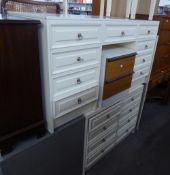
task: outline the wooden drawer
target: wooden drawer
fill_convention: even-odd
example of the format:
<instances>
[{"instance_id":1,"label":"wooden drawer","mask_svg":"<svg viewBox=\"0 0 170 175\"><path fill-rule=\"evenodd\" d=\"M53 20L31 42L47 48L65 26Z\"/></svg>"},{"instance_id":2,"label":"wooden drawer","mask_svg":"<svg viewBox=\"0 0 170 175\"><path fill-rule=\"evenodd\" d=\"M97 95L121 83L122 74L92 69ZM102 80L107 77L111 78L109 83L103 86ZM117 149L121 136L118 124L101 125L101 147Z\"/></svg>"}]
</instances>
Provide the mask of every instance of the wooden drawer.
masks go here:
<instances>
[{"instance_id":1,"label":"wooden drawer","mask_svg":"<svg viewBox=\"0 0 170 175\"><path fill-rule=\"evenodd\" d=\"M117 60L107 59L106 64L105 81L112 81L112 80L125 75L129 73L132 73L133 71L135 59L135 56L131 56L133 57L125 57Z\"/></svg>"},{"instance_id":2,"label":"wooden drawer","mask_svg":"<svg viewBox=\"0 0 170 175\"><path fill-rule=\"evenodd\" d=\"M165 44L170 45L170 30L169 32L170 27L168 30L161 30L159 33L159 40L158 45Z\"/></svg>"},{"instance_id":3,"label":"wooden drawer","mask_svg":"<svg viewBox=\"0 0 170 175\"><path fill-rule=\"evenodd\" d=\"M97 128L90 132L88 138L89 142L93 142L94 140L92 139L95 139L100 136L101 138L101 136L106 134L108 131L109 130L112 128L115 130L117 129L118 123L117 119L120 114L120 113L119 111L116 115L115 113L115 117L107 122L108 123L105 123Z\"/></svg>"},{"instance_id":4,"label":"wooden drawer","mask_svg":"<svg viewBox=\"0 0 170 175\"><path fill-rule=\"evenodd\" d=\"M60 77L53 79L53 93L56 100L58 100L74 94L96 86L98 86L99 82L99 68L95 68L80 72L79 72L69 75L61 77Z\"/></svg>"},{"instance_id":5,"label":"wooden drawer","mask_svg":"<svg viewBox=\"0 0 170 175\"><path fill-rule=\"evenodd\" d=\"M93 22L89 23L83 22L85 23L78 22L74 22L70 23L60 21L60 23L58 24L51 24L50 30L51 46L53 49L57 48L74 46L78 46L82 45L91 44L100 43L100 24Z\"/></svg>"},{"instance_id":6,"label":"wooden drawer","mask_svg":"<svg viewBox=\"0 0 170 175\"><path fill-rule=\"evenodd\" d=\"M88 146L88 155L94 154L96 152L102 149L106 143L110 141L111 139L113 143L116 139L116 131L114 130L110 130L108 133L93 143Z\"/></svg>"},{"instance_id":7,"label":"wooden drawer","mask_svg":"<svg viewBox=\"0 0 170 175\"><path fill-rule=\"evenodd\" d=\"M56 118L70 112L83 106L98 99L98 87L94 88L93 88L80 93L74 95L67 98L61 100L54 103L55 113Z\"/></svg>"},{"instance_id":8,"label":"wooden drawer","mask_svg":"<svg viewBox=\"0 0 170 175\"><path fill-rule=\"evenodd\" d=\"M161 29L164 29L167 30L165 29L169 30L170 28L170 19L168 18L162 18L161 21L161 26L160 24Z\"/></svg>"},{"instance_id":9,"label":"wooden drawer","mask_svg":"<svg viewBox=\"0 0 170 175\"><path fill-rule=\"evenodd\" d=\"M154 26L140 26L138 30L138 36L141 37L147 37L147 38L151 36L152 38L152 36L156 36L158 31L157 25L156 27Z\"/></svg>"},{"instance_id":10,"label":"wooden drawer","mask_svg":"<svg viewBox=\"0 0 170 175\"><path fill-rule=\"evenodd\" d=\"M116 115L120 110L120 104L118 103L116 104L110 108L106 110L105 111L100 113L89 119L89 131L93 131L92 130L106 122L107 122L115 117L116 117Z\"/></svg>"},{"instance_id":11,"label":"wooden drawer","mask_svg":"<svg viewBox=\"0 0 170 175\"><path fill-rule=\"evenodd\" d=\"M156 58L157 57L160 59L165 59L169 57L170 57L170 45L160 45L162 46L158 46L156 54Z\"/></svg>"},{"instance_id":12,"label":"wooden drawer","mask_svg":"<svg viewBox=\"0 0 170 175\"><path fill-rule=\"evenodd\" d=\"M52 52L52 74L58 74L60 75L64 73L70 74L70 72L77 72L84 69L88 69L93 66L100 65L101 59L101 49L100 47L96 47L96 48L83 49L74 51L68 51L63 53L57 52Z\"/></svg>"},{"instance_id":13,"label":"wooden drawer","mask_svg":"<svg viewBox=\"0 0 170 175\"><path fill-rule=\"evenodd\" d=\"M127 41L132 41L136 39L136 26L131 25L130 27L130 25L122 26L124 25L120 26L112 24L108 24L107 23L105 36L104 43L108 44L111 43L115 42L113 43L119 43Z\"/></svg>"},{"instance_id":14,"label":"wooden drawer","mask_svg":"<svg viewBox=\"0 0 170 175\"><path fill-rule=\"evenodd\" d=\"M151 41L147 41L137 42L137 51L142 51L152 49L153 50L155 42L155 40Z\"/></svg>"},{"instance_id":15,"label":"wooden drawer","mask_svg":"<svg viewBox=\"0 0 170 175\"><path fill-rule=\"evenodd\" d=\"M131 83L132 77L133 74L130 75L125 77L117 80L110 83L105 84L107 83L105 83L104 87L103 98L104 100L110 97L111 97L116 94L131 87Z\"/></svg>"},{"instance_id":16,"label":"wooden drawer","mask_svg":"<svg viewBox=\"0 0 170 175\"><path fill-rule=\"evenodd\" d=\"M145 55L143 56L137 56L135 60L135 67L138 66L144 65L148 63L149 64L151 64L152 59L152 55Z\"/></svg>"}]
</instances>

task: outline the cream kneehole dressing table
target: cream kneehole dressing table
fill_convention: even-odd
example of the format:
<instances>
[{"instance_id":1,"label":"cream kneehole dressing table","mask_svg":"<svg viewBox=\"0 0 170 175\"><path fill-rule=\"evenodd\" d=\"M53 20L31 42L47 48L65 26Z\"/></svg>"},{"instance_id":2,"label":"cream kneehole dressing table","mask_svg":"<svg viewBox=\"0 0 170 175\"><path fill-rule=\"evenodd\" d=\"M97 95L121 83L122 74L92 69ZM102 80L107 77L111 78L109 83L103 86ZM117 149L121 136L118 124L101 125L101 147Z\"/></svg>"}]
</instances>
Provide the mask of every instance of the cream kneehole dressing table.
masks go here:
<instances>
[{"instance_id":1,"label":"cream kneehole dressing table","mask_svg":"<svg viewBox=\"0 0 170 175\"><path fill-rule=\"evenodd\" d=\"M47 124L48 132L53 133L56 128L65 123L83 114L85 115L86 119L84 166L87 170L93 165L110 150L133 131L139 123L151 70L157 41L157 35L159 22L153 21L144 21L124 19L120 19L74 16L60 16L45 14L14 13L12 14L40 20L42 24L39 30L41 63L44 100L44 108ZM123 91L112 96L113 99L104 104L103 96L106 67L106 50L113 53L113 57L118 53L124 55L127 50L136 54L132 63L133 72L131 75L130 87ZM125 69L131 64L127 61L121 60L120 68Z\"/></svg>"}]
</instances>

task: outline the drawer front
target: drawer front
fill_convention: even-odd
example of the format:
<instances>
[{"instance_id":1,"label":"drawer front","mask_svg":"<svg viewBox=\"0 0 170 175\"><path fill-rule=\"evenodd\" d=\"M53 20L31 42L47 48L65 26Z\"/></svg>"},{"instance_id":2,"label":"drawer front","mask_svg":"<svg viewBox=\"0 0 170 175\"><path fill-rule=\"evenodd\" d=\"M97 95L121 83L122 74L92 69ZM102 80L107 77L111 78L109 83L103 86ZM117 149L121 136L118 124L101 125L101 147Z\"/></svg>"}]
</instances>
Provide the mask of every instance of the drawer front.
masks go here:
<instances>
[{"instance_id":1,"label":"drawer front","mask_svg":"<svg viewBox=\"0 0 170 175\"><path fill-rule=\"evenodd\" d=\"M88 153L89 155L93 154L99 150L101 150L104 146L105 144L111 140L114 142L116 139L116 132L113 130L112 130L107 133L108 134L103 137L99 139L95 142L89 145L88 148Z\"/></svg>"},{"instance_id":2,"label":"drawer front","mask_svg":"<svg viewBox=\"0 0 170 175\"><path fill-rule=\"evenodd\" d=\"M65 94L72 95L75 93L77 93L92 87L98 86L99 82L99 68L93 68L95 69L90 69L86 71L80 72L66 76L62 77L55 78L53 81L54 87L54 91L53 89L56 98L58 97L64 98Z\"/></svg>"},{"instance_id":3,"label":"drawer front","mask_svg":"<svg viewBox=\"0 0 170 175\"><path fill-rule=\"evenodd\" d=\"M92 142L94 138L95 140L96 138L96 137L104 135L112 128L116 131L117 129L118 123L117 119L120 114L120 112L116 114L114 118L110 120L106 123L105 123L97 128L90 132L88 138L89 136L88 140Z\"/></svg>"},{"instance_id":4,"label":"drawer front","mask_svg":"<svg viewBox=\"0 0 170 175\"><path fill-rule=\"evenodd\" d=\"M140 78L133 79L132 82L131 87L134 88L139 86L146 82L146 77L138 77Z\"/></svg>"},{"instance_id":5,"label":"drawer front","mask_svg":"<svg viewBox=\"0 0 170 175\"><path fill-rule=\"evenodd\" d=\"M137 56L135 60L135 67L138 66L144 65L147 64L151 64L152 59L152 55L147 55L143 56Z\"/></svg>"},{"instance_id":6,"label":"drawer front","mask_svg":"<svg viewBox=\"0 0 170 175\"><path fill-rule=\"evenodd\" d=\"M73 71L75 72L80 69L87 68L88 68L93 65L100 65L101 55L101 48L92 48L90 49L84 49L76 51L68 51L63 53L59 53L53 52L52 55L52 74L60 74L63 72L68 72Z\"/></svg>"},{"instance_id":7,"label":"drawer front","mask_svg":"<svg viewBox=\"0 0 170 175\"><path fill-rule=\"evenodd\" d=\"M153 49L154 47L155 41L154 40L152 41L147 41L137 42L137 51L142 51L150 49Z\"/></svg>"},{"instance_id":8,"label":"drawer front","mask_svg":"<svg viewBox=\"0 0 170 175\"><path fill-rule=\"evenodd\" d=\"M99 43L100 41L100 25L98 24L93 23L89 24L82 23L61 23L63 24L53 25L51 27L51 47L55 49L56 48L66 47L73 46L77 46L89 44Z\"/></svg>"},{"instance_id":9,"label":"drawer front","mask_svg":"<svg viewBox=\"0 0 170 175\"><path fill-rule=\"evenodd\" d=\"M93 88L85 91L78 94L75 94L75 95L64 99L59 101L55 102L55 116L58 117L65 114L70 112L83 106L93 101L97 100L98 96L98 87L94 88Z\"/></svg>"},{"instance_id":10,"label":"drawer front","mask_svg":"<svg viewBox=\"0 0 170 175\"><path fill-rule=\"evenodd\" d=\"M162 59L168 59L170 56L170 45L160 45L162 46L158 46L156 53L156 57L158 57Z\"/></svg>"},{"instance_id":11,"label":"drawer front","mask_svg":"<svg viewBox=\"0 0 170 175\"><path fill-rule=\"evenodd\" d=\"M135 71L133 77L133 79L135 79L148 76L150 71L150 67L147 67L138 71Z\"/></svg>"},{"instance_id":12,"label":"drawer front","mask_svg":"<svg viewBox=\"0 0 170 175\"><path fill-rule=\"evenodd\" d=\"M165 44L170 45L170 33L169 29L167 30L163 30L159 32L159 40L158 44ZM169 28L170 28L170 27L169 26Z\"/></svg>"},{"instance_id":13,"label":"drawer front","mask_svg":"<svg viewBox=\"0 0 170 175\"><path fill-rule=\"evenodd\" d=\"M160 29L164 29L167 30L165 29L169 30L170 28L170 19L168 18L162 18L160 27L162 28Z\"/></svg>"},{"instance_id":14,"label":"drawer front","mask_svg":"<svg viewBox=\"0 0 170 175\"><path fill-rule=\"evenodd\" d=\"M111 97L116 94L125 90L131 87L131 85L132 75L128 76L124 77L126 78L122 78L118 80L112 82L104 85L103 99L105 100L106 99Z\"/></svg>"},{"instance_id":15,"label":"drawer front","mask_svg":"<svg viewBox=\"0 0 170 175\"><path fill-rule=\"evenodd\" d=\"M135 60L135 57L129 57L125 58L113 61L108 61L106 62L106 66L105 81L110 81L116 78L124 75L128 73L132 73L133 71L134 64Z\"/></svg>"},{"instance_id":16,"label":"drawer front","mask_svg":"<svg viewBox=\"0 0 170 175\"><path fill-rule=\"evenodd\" d=\"M109 121L110 119L114 118L116 114L120 111L120 104L118 103L119 104L115 104L110 110L110 108L107 110L99 114L98 114L95 116L89 119L89 131L93 130L94 129L104 123Z\"/></svg>"},{"instance_id":17,"label":"drawer front","mask_svg":"<svg viewBox=\"0 0 170 175\"><path fill-rule=\"evenodd\" d=\"M121 26L111 25L107 25L106 28L106 37L104 41L105 43L116 42L114 43L119 43L127 40L128 41L135 40L136 36L136 27L134 26Z\"/></svg>"},{"instance_id":18,"label":"drawer front","mask_svg":"<svg viewBox=\"0 0 170 175\"><path fill-rule=\"evenodd\" d=\"M146 62L144 63L134 67L134 72L138 72L137 71L145 69L146 67L150 67L151 66L151 62ZM141 74L142 74L142 73L141 72Z\"/></svg>"},{"instance_id":19,"label":"drawer front","mask_svg":"<svg viewBox=\"0 0 170 175\"><path fill-rule=\"evenodd\" d=\"M157 27L149 26L140 26L138 32L138 36L140 37L145 36L149 37L149 36L153 37L151 36L156 36L158 31L158 28Z\"/></svg>"}]
</instances>

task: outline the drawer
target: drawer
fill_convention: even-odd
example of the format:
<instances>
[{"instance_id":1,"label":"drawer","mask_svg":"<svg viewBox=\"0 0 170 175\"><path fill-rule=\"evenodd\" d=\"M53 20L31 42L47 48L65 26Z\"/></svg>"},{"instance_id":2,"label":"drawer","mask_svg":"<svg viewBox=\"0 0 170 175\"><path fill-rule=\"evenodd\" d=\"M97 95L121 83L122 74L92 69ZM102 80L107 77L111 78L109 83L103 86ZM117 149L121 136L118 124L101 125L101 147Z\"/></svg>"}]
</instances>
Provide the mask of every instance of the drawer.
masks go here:
<instances>
[{"instance_id":1,"label":"drawer","mask_svg":"<svg viewBox=\"0 0 170 175\"><path fill-rule=\"evenodd\" d=\"M130 75L125 77L117 80L115 81L110 82L112 83L107 83L107 84L105 83L104 87L103 98L104 100L109 98L115 95L116 94L121 92L131 87L131 82L133 74Z\"/></svg>"},{"instance_id":2,"label":"drawer","mask_svg":"<svg viewBox=\"0 0 170 175\"><path fill-rule=\"evenodd\" d=\"M167 30L165 29L169 30L170 28L170 19L168 18L162 18L160 27L162 28L160 29L164 29Z\"/></svg>"},{"instance_id":3,"label":"drawer","mask_svg":"<svg viewBox=\"0 0 170 175\"><path fill-rule=\"evenodd\" d=\"M169 29L167 30L163 30L159 32L159 42L158 43L159 45L164 44L170 45L170 33Z\"/></svg>"},{"instance_id":4,"label":"drawer","mask_svg":"<svg viewBox=\"0 0 170 175\"><path fill-rule=\"evenodd\" d=\"M100 43L100 24L94 23L96 22L90 23L81 23L75 22L69 23L63 22L59 24L52 24L50 29L51 41L51 46L53 49L57 48L74 46L78 46L82 45L91 44Z\"/></svg>"},{"instance_id":5,"label":"drawer","mask_svg":"<svg viewBox=\"0 0 170 175\"><path fill-rule=\"evenodd\" d=\"M149 66L145 68L138 71L135 71L133 77L133 79L135 79L148 76L150 72L150 67Z\"/></svg>"},{"instance_id":6,"label":"drawer","mask_svg":"<svg viewBox=\"0 0 170 175\"><path fill-rule=\"evenodd\" d=\"M97 137L104 135L108 132L108 130L112 129L111 128L116 131L118 124L118 123L117 119L120 114L120 112L118 112L113 119L109 120L108 122L103 124L104 125L101 125L97 128L90 132L88 138L89 136L88 140L92 142L94 138L95 139Z\"/></svg>"},{"instance_id":7,"label":"drawer","mask_svg":"<svg viewBox=\"0 0 170 175\"><path fill-rule=\"evenodd\" d=\"M60 75L64 72L68 73L71 72L76 72L83 69L88 69L93 66L100 65L101 59L101 48L91 48L87 49L83 49L76 51L68 51L63 53L53 52L52 55L52 74L60 74Z\"/></svg>"},{"instance_id":8,"label":"drawer","mask_svg":"<svg viewBox=\"0 0 170 175\"><path fill-rule=\"evenodd\" d=\"M137 71L145 69L146 67L150 67L151 66L151 62L144 62L143 64L137 65L134 67L134 72L138 72ZM141 72L141 74L142 74L142 73Z\"/></svg>"},{"instance_id":9,"label":"drawer","mask_svg":"<svg viewBox=\"0 0 170 175\"><path fill-rule=\"evenodd\" d=\"M137 121L137 117L136 117L132 119L131 122L128 123L122 127L121 126L119 130L118 128L117 137L119 138L120 137L125 133L129 133L130 130L131 132L131 128L134 127L135 127Z\"/></svg>"},{"instance_id":10,"label":"drawer","mask_svg":"<svg viewBox=\"0 0 170 175\"><path fill-rule=\"evenodd\" d=\"M156 53L156 57L159 57L161 59L166 59L170 57L170 45L160 45L162 46L158 46Z\"/></svg>"},{"instance_id":11,"label":"drawer","mask_svg":"<svg viewBox=\"0 0 170 175\"><path fill-rule=\"evenodd\" d=\"M139 66L149 63L147 64L151 64L152 59L152 55L146 55L144 56L137 56L135 60L135 67L138 66Z\"/></svg>"},{"instance_id":12,"label":"drawer","mask_svg":"<svg viewBox=\"0 0 170 175\"><path fill-rule=\"evenodd\" d=\"M129 73L132 73L133 71L135 60L135 56L129 57L124 56L126 57L117 60L107 59L106 64L105 81L110 81L118 77L120 77Z\"/></svg>"},{"instance_id":13,"label":"drawer","mask_svg":"<svg viewBox=\"0 0 170 175\"><path fill-rule=\"evenodd\" d=\"M152 26L140 26L138 30L138 36L141 37L148 36L146 37L152 36L150 37L155 36L156 36L158 31L157 25L156 27Z\"/></svg>"},{"instance_id":14,"label":"drawer","mask_svg":"<svg viewBox=\"0 0 170 175\"><path fill-rule=\"evenodd\" d=\"M150 49L154 50L152 49L154 49L155 41L155 40L151 41L147 41L137 42L137 51L142 51Z\"/></svg>"},{"instance_id":15,"label":"drawer","mask_svg":"<svg viewBox=\"0 0 170 175\"><path fill-rule=\"evenodd\" d=\"M61 100L54 103L55 105L54 104L55 110L55 116L58 117L65 114L70 112L83 106L98 99L98 87L94 88L93 88L80 93L76 94L72 96Z\"/></svg>"},{"instance_id":16,"label":"drawer","mask_svg":"<svg viewBox=\"0 0 170 175\"><path fill-rule=\"evenodd\" d=\"M104 43L108 44L109 43L119 43L127 41L132 41L136 39L136 33L137 29L136 26L130 26L126 25L126 26L121 25L123 26L119 26L112 24L114 25L110 24L107 24L106 27L106 31L105 36Z\"/></svg>"},{"instance_id":17,"label":"drawer","mask_svg":"<svg viewBox=\"0 0 170 175\"><path fill-rule=\"evenodd\" d=\"M146 77L144 76L145 77L140 77L132 80L132 82L131 87L134 88L139 86L146 82Z\"/></svg>"},{"instance_id":18,"label":"drawer","mask_svg":"<svg viewBox=\"0 0 170 175\"><path fill-rule=\"evenodd\" d=\"M90 145L88 147L88 155L89 155L93 154L99 150L101 150L104 146L105 145L106 145L111 139L113 143L116 139L116 132L113 130L112 130L107 133L108 134L103 137L99 139Z\"/></svg>"},{"instance_id":19,"label":"drawer","mask_svg":"<svg viewBox=\"0 0 170 175\"><path fill-rule=\"evenodd\" d=\"M54 95L57 100L74 94L93 87L98 86L99 82L99 68L94 68L85 71L79 72L69 75L61 77L56 77L58 78L53 79L53 89Z\"/></svg>"},{"instance_id":20,"label":"drawer","mask_svg":"<svg viewBox=\"0 0 170 175\"><path fill-rule=\"evenodd\" d=\"M116 104L110 108L106 110L105 111L100 113L89 119L89 131L90 131L102 124L109 121L110 120L114 118L116 114L120 111L120 104L118 103Z\"/></svg>"}]
</instances>

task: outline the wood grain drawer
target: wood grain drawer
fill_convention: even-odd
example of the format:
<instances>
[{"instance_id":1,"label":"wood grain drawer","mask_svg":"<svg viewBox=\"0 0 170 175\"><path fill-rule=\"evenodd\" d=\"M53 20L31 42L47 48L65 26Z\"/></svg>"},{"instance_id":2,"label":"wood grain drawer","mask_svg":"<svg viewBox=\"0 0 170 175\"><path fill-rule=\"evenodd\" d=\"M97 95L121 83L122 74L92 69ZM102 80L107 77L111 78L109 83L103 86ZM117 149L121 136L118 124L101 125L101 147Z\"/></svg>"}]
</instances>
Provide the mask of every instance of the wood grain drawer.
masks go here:
<instances>
[{"instance_id":1,"label":"wood grain drawer","mask_svg":"<svg viewBox=\"0 0 170 175\"><path fill-rule=\"evenodd\" d=\"M151 41L147 41L137 42L137 51L142 51L150 49L153 49L154 48L155 40Z\"/></svg>"},{"instance_id":2,"label":"wood grain drawer","mask_svg":"<svg viewBox=\"0 0 170 175\"><path fill-rule=\"evenodd\" d=\"M139 66L149 63L147 64L151 64L152 59L152 55L145 55L143 56L137 56L135 60L135 67L138 66Z\"/></svg>"},{"instance_id":3,"label":"wood grain drawer","mask_svg":"<svg viewBox=\"0 0 170 175\"><path fill-rule=\"evenodd\" d=\"M130 27L130 25L128 26L129 25L123 26L124 25L120 26L112 24L107 24L106 27L106 32L105 36L104 43L120 43L124 41L124 42L127 41L132 41L136 39L136 26L131 25Z\"/></svg>"},{"instance_id":4,"label":"wood grain drawer","mask_svg":"<svg viewBox=\"0 0 170 175\"><path fill-rule=\"evenodd\" d=\"M165 29L169 30L170 28L170 19L168 18L162 18L161 21L161 26L160 24L161 29Z\"/></svg>"},{"instance_id":5,"label":"wood grain drawer","mask_svg":"<svg viewBox=\"0 0 170 175\"><path fill-rule=\"evenodd\" d=\"M120 114L120 113L119 111L116 115L115 113L115 117L107 122L108 123L105 123L92 131L89 133L88 138L89 142L91 141L92 143L94 138L95 140L95 138L106 134L108 131L109 130L112 128L114 128L116 131L118 124L118 123L117 119Z\"/></svg>"},{"instance_id":6,"label":"wood grain drawer","mask_svg":"<svg viewBox=\"0 0 170 175\"><path fill-rule=\"evenodd\" d=\"M67 22L69 23L64 22L60 22L60 24L52 24L50 30L51 46L53 49L57 48L74 46L78 46L82 45L91 44L100 43L100 24L94 22L92 23L88 22L90 23L72 22L73 23Z\"/></svg>"},{"instance_id":7,"label":"wood grain drawer","mask_svg":"<svg viewBox=\"0 0 170 175\"><path fill-rule=\"evenodd\" d=\"M57 99L58 100L74 94L96 86L98 86L99 82L99 72L100 72L99 68L95 68L80 72L79 72L69 75L61 77L56 77L58 78L53 79L53 92L55 99Z\"/></svg>"},{"instance_id":8,"label":"wood grain drawer","mask_svg":"<svg viewBox=\"0 0 170 175\"><path fill-rule=\"evenodd\" d=\"M165 59L170 57L170 45L162 45L158 47L156 53L156 57L159 57L161 59Z\"/></svg>"},{"instance_id":9,"label":"wood grain drawer","mask_svg":"<svg viewBox=\"0 0 170 175\"><path fill-rule=\"evenodd\" d=\"M118 103L116 104L110 108L101 113L100 113L89 119L89 131L93 131L92 130L106 122L107 122L112 119L116 117L117 114L120 110L120 104Z\"/></svg>"},{"instance_id":10,"label":"wood grain drawer","mask_svg":"<svg viewBox=\"0 0 170 175\"><path fill-rule=\"evenodd\" d=\"M106 81L113 81L111 80L118 78L116 77L120 77L129 73L132 73L133 71L134 64L135 60L135 56L131 56L133 57L127 57L127 58L125 57L117 60L107 59L106 65L105 80Z\"/></svg>"},{"instance_id":11,"label":"wood grain drawer","mask_svg":"<svg viewBox=\"0 0 170 175\"><path fill-rule=\"evenodd\" d=\"M138 36L141 37L146 37L144 36L149 37L156 36L158 31L157 25L156 27L154 26L140 26L138 32Z\"/></svg>"},{"instance_id":12,"label":"wood grain drawer","mask_svg":"<svg viewBox=\"0 0 170 175\"><path fill-rule=\"evenodd\" d=\"M170 45L170 30L169 32L170 27L168 30L163 30L159 32L159 40L158 45L163 44L165 44Z\"/></svg>"},{"instance_id":13,"label":"wood grain drawer","mask_svg":"<svg viewBox=\"0 0 170 175\"><path fill-rule=\"evenodd\" d=\"M63 52L62 53L58 52L52 52L52 74L58 74L60 75L66 73L66 74L70 74L70 72L77 72L84 69L88 69L93 66L100 65L101 59L101 48L99 47L95 47L97 48L80 49L80 50Z\"/></svg>"},{"instance_id":14,"label":"wood grain drawer","mask_svg":"<svg viewBox=\"0 0 170 175\"><path fill-rule=\"evenodd\" d=\"M104 100L110 97L111 97L116 94L131 87L131 83L132 77L133 74L130 75L120 79L107 84L105 83L104 87L103 98Z\"/></svg>"},{"instance_id":15,"label":"wood grain drawer","mask_svg":"<svg viewBox=\"0 0 170 175\"><path fill-rule=\"evenodd\" d=\"M63 115L68 113L85 105L96 100L97 100L98 96L98 87L94 88L93 88L82 92L69 97L61 100L60 101L56 101L54 104L55 114L56 118Z\"/></svg>"}]
</instances>

